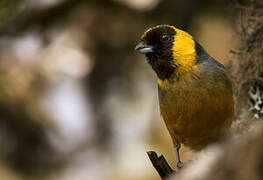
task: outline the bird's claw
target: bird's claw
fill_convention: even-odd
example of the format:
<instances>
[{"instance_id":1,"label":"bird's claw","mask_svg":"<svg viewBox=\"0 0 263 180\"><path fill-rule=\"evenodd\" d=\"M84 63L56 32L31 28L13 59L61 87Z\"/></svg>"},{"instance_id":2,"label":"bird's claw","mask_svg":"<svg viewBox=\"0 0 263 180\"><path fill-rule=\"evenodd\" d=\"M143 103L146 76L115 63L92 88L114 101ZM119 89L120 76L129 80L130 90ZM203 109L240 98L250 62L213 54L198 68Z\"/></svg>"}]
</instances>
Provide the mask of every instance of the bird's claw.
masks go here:
<instances>
[{"instance_id":1,"label":"bird's claw","mask_svg":"<svg viewBox=\"0 0 263 180\"><path fill-rule=\"evenodd\" d=\"M184 162L183 164L180 160L178 163L177 161L177 168L180 169L184 166Z\"/></svg>"},{"instance_id":2,"label":"bird's claw","mask_svg":"<svg viewBox=\"0 0 263 180\"><path fill-rule=\"evenodd\" d=\"M182 163L184 162L180 162L182 161L177 162L177 168L180 169L184 167L185 166L186 166L192 162L192 160L187 160L189 161Z\"/></svg>"}]
</instances>

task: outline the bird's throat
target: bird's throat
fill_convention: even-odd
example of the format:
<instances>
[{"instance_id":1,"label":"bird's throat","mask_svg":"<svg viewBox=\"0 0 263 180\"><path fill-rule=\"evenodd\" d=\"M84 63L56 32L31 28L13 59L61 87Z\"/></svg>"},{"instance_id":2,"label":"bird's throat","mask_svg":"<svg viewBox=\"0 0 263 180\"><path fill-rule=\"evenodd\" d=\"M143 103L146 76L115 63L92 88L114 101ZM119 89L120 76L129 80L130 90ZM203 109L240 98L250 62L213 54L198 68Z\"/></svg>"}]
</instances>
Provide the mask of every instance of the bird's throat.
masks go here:
<instances>
[{"instance_id":1,"label":"bird's throat","mask_svg":"<svg viewBox=\"0 0 263 180\"><path fill-rule=\"evenodd\" d=\"M156 73L158 78L162 80L167 80L171 79L171 78L175 72L176 71L176 67L171 66L167 65L153 65L152 67Z\"/></svg>"}]
</instances>

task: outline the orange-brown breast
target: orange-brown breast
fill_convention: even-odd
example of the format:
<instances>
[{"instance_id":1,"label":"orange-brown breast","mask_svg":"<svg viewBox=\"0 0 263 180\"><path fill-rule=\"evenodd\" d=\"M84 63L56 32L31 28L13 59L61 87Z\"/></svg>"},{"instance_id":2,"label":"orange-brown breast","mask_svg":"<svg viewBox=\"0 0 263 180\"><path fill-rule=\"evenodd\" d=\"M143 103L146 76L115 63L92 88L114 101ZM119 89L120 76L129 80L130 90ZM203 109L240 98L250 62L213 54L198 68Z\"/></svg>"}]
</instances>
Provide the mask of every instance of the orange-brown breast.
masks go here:
<instances>
[{"instance_id":1,"label":"orange-brown breast","mask_svg":"<svg viewBox=\"0 0 263 180\"><path fill-rule=\"evenodd\" d=\"M227 134L228 131L231 124L234 112L234 107L231 82L225 73L224 69L212 65L202 64L204 65L195 66L192 71L183 76L182 78L173 80L162 84L158 83L159 91L160 112L165 122L174 144L182 143L194 150L200 150L209 144L217 141Z\"/></svg>"}]
</instances>

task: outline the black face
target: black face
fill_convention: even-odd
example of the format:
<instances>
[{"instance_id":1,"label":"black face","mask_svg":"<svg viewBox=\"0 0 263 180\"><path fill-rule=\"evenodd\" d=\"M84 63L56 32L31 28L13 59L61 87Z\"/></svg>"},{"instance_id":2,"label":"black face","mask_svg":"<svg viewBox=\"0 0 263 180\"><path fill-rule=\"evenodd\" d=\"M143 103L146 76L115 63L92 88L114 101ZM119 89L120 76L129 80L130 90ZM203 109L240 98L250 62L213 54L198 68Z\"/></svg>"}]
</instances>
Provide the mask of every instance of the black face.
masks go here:
<instances>
[{"instance_id":1,"label":"black face","mask_svg":"<svg viewBox=\"0 0 263 180\"><path fill-rule=\"evenodd\" d=\"M171 65L173 60L173 52L172 50L174 38L176 31L172 28L168 26L164 25L157 28L154 28L146 33L146 34L142 39L142 40L146 46L152 47L152 51L150 52L145 53L148 61L157 74L158 77L163 80L163 79L167 79L171 77L176 68L174 65Z\"/></svg>"},{"instance_id":2,"label":"black face","mask_svg":"<svg viewBox=\"0 0 263 180\"><path fill-rule=\"evenodd\" d=\"M153 47L153 52L147 53L146 54L147 58L148 56L149 61L172 61L173 59L172 53L172 49L174 38L174 36L176 33L174 29L168 26L161 26L157 28L155 28L146 33L145 37L142 39L146 44L152 47Z\"/></svg>"}]
</instances>

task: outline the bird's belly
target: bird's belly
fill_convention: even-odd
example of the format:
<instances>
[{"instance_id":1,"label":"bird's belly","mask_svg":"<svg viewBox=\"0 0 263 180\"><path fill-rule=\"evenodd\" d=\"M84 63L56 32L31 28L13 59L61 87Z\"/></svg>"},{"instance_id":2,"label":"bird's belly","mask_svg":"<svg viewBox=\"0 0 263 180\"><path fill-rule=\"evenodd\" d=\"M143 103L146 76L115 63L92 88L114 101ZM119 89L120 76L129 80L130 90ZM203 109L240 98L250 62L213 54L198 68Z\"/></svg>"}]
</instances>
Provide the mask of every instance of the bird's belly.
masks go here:
<instances>
[{"instance_id":1,"label":"bird's belly","mask_svg":"<svg viewBox=\"0 0 263 180\"><path fill-rule=\"evenodd\" d=\"M187 90L177 89L172 90L174 91L166 91L160 88L159 89L159 96L160 108L161 114L165 122L169 132L173 140L174 144L178 143L182 143L187 146L194 150L199 150L203 148L209 144L216 141L221 138L225 133L231 124L231 120L233 115L233 103L232 94L226 90L222 89L217 92L210 92L206 90L198 88L196 89L192 88L191 91Z\"/></svg>"}]
</instances>

